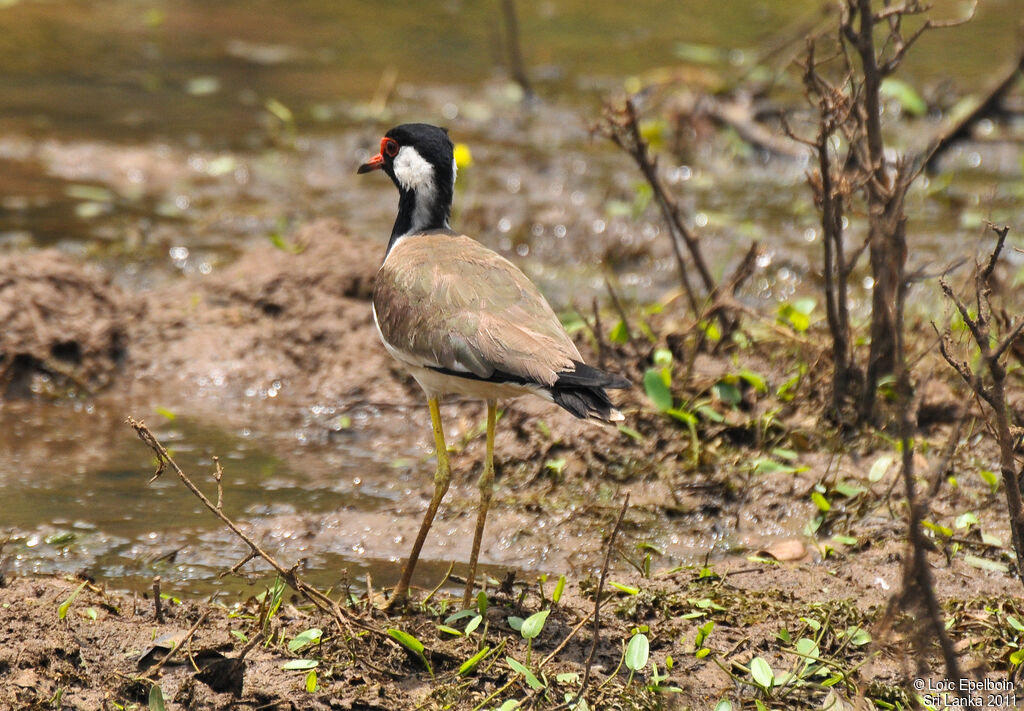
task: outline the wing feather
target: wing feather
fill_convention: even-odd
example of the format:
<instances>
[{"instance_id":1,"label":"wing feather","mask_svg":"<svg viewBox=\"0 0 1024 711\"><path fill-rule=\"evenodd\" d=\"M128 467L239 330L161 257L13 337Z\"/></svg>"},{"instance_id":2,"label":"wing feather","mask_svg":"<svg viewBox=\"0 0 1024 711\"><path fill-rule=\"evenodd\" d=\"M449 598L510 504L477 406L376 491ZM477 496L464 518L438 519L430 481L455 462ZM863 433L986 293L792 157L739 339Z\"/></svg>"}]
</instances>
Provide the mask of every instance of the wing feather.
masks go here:
<instances>
[{"instance_id":1,"label":"wing feather","mask_svg":"<svg viewBox=\"0 0 1024 711\"><path fill-rule=\"evenodd\" d=\"M581 356L543 295L515 265L469 237L432 234L405 237L392 248L375 281L373 302L381 334L392 353L410 364L466 372L485 379L496 370L529 379L541 385L553 385L561 372L573 370Z\"/></svg>"}]
</instances>

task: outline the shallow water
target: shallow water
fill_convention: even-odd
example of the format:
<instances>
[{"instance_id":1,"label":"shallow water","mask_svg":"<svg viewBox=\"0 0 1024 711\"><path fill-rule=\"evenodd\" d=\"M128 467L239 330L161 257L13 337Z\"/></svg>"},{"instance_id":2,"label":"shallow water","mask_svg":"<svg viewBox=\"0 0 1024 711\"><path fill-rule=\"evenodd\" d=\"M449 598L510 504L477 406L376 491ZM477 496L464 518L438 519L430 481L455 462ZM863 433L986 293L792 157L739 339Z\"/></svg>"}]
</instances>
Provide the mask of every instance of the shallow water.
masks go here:
<instances>
[{"instance_id":1,"label":"shallow water","mask_svg":"<svg viewBox=\"0 0 1024 711\"><path fill-rule=\"evenodd\" d=\"M605 291L602 261L612 263L626 299L655 301L677 286L674 263L654 208L636 209L638 176L626 159L587 132L603 96L620 91L628 77L677 66L680 51L737 67L817 18L815 2L735 3L652 0L638 4L575 1L520 3L524 55L542 101L525 109L501 68L499 21L490 4L446 0L426 12L368 0L292 2L23 2L0 4L0 251L54 246L106 267L126 289L149 288L189 274L214 272L250 246L317 216L332 216L382 246L390 229L395 195L384 179L353 174L383 129L394 122L423 119L447 124L472 150L473 164L460 173L454 222L523 265L559 309L585 305ZM94 402L3 403L0 413L0 529L11 529L15 570L88 572L120 586L142 588L155 573L190 592L217 588L216 573L238 559L241 551L169 476L145 489L146 454L123 423L127 405L102 397ZM184 412L159 427L189 470L207 470L215 453L229 469L232 509L248 522L270 522L262 532L280 542L325 520L340 534L287 549L309 557L314 580L333 586L341 566L391 583L407 544L369 541L395 511L410 521L430 471L419 423L404 423L402 446L387 450L351 434L310 442L302 425L251 427L242 416L223 422L207 412ZM750 239L761 239L768 250L745 297L766 305L812 291L819 233L799 162L766 161L729 136L711 134L687 156L662 164L704 236L710 260L721 273L744 252ZM952 244L968 254L985 218L1024 226L1020 143L1004 141L988 126L993 139L952 150L940 174L913 192L908 209L915 267L949 262ZM1013 45L1019 0L985 2L971 26L923 39L907 66L906 78L920 83L929 99L985 85ZM670 565L736 546L745 526L693 519L686 527L655 520L650 534ZM501 542L493 564L541 571L594 562L573 559L573 542L555 538ZM913 145L941 124L939 116L917 120L897 141ZM803 525L794 518L769 535L792 536ZM391 73L396 82L386 101L373 99ZM916 287L923 303L935 303L934 283ZM434 558L427 577L440 577L444 565ZM852 296L863 305L870 292L862 287ZM948 2L939 11L956 14L962 5Z\"/></svg>"}]
</instances>

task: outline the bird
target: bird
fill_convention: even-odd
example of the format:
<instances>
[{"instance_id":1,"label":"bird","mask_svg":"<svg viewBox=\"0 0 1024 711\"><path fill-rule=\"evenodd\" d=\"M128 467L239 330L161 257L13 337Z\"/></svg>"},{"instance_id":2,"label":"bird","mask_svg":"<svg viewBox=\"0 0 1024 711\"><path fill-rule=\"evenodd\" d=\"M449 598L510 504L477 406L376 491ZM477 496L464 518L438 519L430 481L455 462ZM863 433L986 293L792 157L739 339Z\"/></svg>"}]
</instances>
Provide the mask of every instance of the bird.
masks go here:
<instances>
[{"instance_id":1,"label":"bird","mask_svg":"<svg viewBox=\"0 0 1024 711\"><path fill-rule=\"evenodd\" d=\"M412 375L426 395L437 455L433 495L388 606L389 611L406 604L410 582L424 542L450 482L451 471L440 411L440 397L454 393L486 401L486 439L484 467L478 482L480 498L462 606L468 609L475 585L477 562L494 484L494 445L498 401L530 394L554 403L579 418L613 423L624 419L605 390L630 388L627 378L587 365L543 294L516 265L471 237L451 230L450 219L457 168L453 144L446 129L424 123L407 123L392 128L381 138L379 152L357 168L359 174L380 170L392 180L399 192L397 216L372 291L373 318L385 349Z\"/></svg>"}]
</instances>

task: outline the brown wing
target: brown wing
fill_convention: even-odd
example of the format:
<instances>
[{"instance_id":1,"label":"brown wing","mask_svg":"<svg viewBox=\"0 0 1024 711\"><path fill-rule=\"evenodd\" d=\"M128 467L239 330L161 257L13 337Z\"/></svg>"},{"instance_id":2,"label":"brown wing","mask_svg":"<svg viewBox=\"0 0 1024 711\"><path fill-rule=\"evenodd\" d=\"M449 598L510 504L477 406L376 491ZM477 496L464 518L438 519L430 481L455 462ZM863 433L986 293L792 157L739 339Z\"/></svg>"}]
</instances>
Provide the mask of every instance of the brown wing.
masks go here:
<instances>
[{"instance_id":1,"label":"brown wing","mask_svg":"<svg viewBox=\"0 0 1024 711\"><path fill-rule=\"evenodd\" d=\"M572 371L581 356L543 295L514 264L468 237L434 234L403 237L392 249L377 276L373 296L374 309L382 338L396 357L410 364L472 373L486 379L497 370L545 385L554 385L559 372Z\"/></svg>"}]
</instances>

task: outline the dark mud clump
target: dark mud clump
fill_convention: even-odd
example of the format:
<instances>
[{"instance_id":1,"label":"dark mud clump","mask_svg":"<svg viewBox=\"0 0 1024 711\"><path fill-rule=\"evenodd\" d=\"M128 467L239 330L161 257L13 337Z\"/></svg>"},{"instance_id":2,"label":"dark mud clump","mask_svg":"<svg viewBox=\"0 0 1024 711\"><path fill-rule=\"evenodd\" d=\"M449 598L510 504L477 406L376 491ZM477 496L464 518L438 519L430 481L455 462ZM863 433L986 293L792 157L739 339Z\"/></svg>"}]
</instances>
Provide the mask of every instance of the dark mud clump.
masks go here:
<instances>
[{"instance_id":1,"label":"dark mud clump","mask_svg":"<svg viewBox=\"0 0 1024 711\"><path fill-rule=\"evenodd\" d=\"M71 390L91 392L110 383L122 362L126 344L124 300L107 277L94 270L86 268L52 249L31 254L0 257L0 397L19 396L32 393L63 394Z\"/></svg>"}]
</instances>

